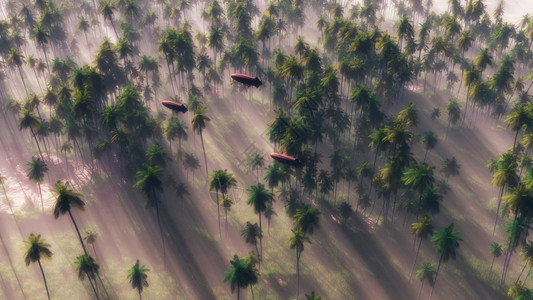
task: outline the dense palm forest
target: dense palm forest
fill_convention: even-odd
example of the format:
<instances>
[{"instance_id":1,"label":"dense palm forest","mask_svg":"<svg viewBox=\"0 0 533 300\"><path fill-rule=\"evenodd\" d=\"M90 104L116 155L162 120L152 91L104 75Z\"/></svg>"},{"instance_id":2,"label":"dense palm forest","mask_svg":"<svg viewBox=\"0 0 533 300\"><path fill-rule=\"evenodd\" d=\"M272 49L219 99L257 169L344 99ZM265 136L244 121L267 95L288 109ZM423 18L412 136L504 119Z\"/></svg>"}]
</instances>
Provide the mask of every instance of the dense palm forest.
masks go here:
<instances>
[{"instance_id":1,"label":"dense palm forest","mask_svg":"<svg viewBox=\"0 0 533 300\"><path fill-rule=\"evenodd\" d=\"M370 0L356 1L316 0L150 0L1 0L0 9L0 299L374 299L533 299L533 242L527 238L533 223L533 75L529 70L533 63L533 17L506 14L506 2L448 0L443 7L433 7L431 0ZM232 80L231 73L248 74L263 81L257 89ZM186 105L188 112L175 112L162 105L163 99ZM292 165L271 159L270 153L282 153L298 160Z\"/></svg>"}]
</instances>

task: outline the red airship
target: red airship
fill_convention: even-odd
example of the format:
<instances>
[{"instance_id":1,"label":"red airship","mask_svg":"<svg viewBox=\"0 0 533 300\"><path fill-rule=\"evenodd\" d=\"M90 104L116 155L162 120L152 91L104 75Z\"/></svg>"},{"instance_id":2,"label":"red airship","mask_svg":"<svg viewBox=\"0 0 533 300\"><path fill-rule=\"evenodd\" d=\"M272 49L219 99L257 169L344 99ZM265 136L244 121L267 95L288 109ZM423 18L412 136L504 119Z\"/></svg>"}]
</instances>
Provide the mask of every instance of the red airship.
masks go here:
<instances>
[{"instance_id":1,"label":"red airship","mask_svg":"<svg viewBox=\"0 0 533 300\"><path fill-rule=\"evenodd\" d=\"M281 163L287 164L290 165L299 165L299 160L291 156L285 155L286 154L275 153L271 153L270 156L275 160Z\"/></svg>"},{"instance_id":2,"label":"red airship","mask_svg":"<svg viewBox=\"0 0 533 300\"><path fill-rule=\"evenodd\" d=\"M262 85L262 83L256 76L255 78L251 76L248 75L235 73L236 74L231 74L231 78L236 81L244 84L248 86L254 86L257 88Z\"/></svg>"},{"instance_id":3,"label":"red airship","mask_svg":"<svg viewBox=\"0 0 533 300\"><path fill-rule=\"evenodd\" d=\"M187 107L180 103L173 101L168 100L164 100L163 102L162 100L162 105L174 111L184 113L188 111Z\"/></svg>"}]
</instances>

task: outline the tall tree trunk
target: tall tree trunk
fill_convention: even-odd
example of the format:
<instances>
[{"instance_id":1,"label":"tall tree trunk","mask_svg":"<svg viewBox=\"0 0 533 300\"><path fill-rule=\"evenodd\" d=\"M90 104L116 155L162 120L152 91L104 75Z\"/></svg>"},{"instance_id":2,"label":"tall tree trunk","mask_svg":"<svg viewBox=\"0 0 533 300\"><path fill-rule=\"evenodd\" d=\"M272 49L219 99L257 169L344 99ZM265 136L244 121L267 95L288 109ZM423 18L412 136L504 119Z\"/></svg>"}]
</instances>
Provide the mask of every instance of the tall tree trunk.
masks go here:
<instances>
[{"instance_id":1,"label":"tall tree trunk","mask_svg":"<svg viewBox=\"0 0 533 300\"><path fill-rule=\"evenodd\" d=\"M493 256L492 263L491 261L491 266L489 272L489 277L492 271L493 267L493 266L496 256Z\"/></svg>"},{"instance_id":2,"label":"tall tree trunk","mask_svg":"<svg viewBox=\"0 0 533 300\"><path fill-rule=\"evenodd\" d=\"M501 189L500 194L498 198L498 202L496 214L495 221L493 229L493 235L494 235L497 224L498 219L499 215L499 210L503 193L504 192L505 184L501 187Z\"/></svg>"},{"instance_id":3,"label":"tall tree trunk","mask_svg":"<svg viewBox=\"0 0 533 300\"><path fill-rule=\"evenodd\" d=\"M298 246L297 248L297 299L299 296L299 285L300 287L299 280L299 266L301 251L300 253Z\"/></svg>"},{"instance_id":4,"label":"tall tree trunk","mask_svg":"<svg viewBox=\"0 0 533 300\"><path fill-rule=\"evenodd\" d=\"M442 254L439 259L438 265L435 276L434 281L434 283L431 290L429 298L431 300L432 295L436 285L437 276L438 276L442 260Z\"/></svg>"},{"instance_id":5,"label":"tall tree trunk","mask_svg":"<svg viewBox=\"0 0 533 300\"><path fill-rule=\"evenodd\" d=\"M252 295L252 299L255 300L253 289L253 285L251 284L250 283L251 293Z\"/></svg>"},{"instance_id":6,"label":"tall tree trunk","mask_svg":"<svg viewBox=\"0 0 533 300\"><path fill-rule=\"evenodd\" d=\"M422 281L418 294L417 299L419 299L424 285L424 281Z\"/></svg>"},{"instance_id":7,"label":"tall tree trunk","mask_svg":"<svg viewBox=\"0 0 533 300\"><path fill-rule=\"evenodd\" d=\"M79 231L77 224L74 219L70 209L68 209L68 212L72 222L73 222L74 225L79 238L81 244L84 251L85 255L89 256L88 252L87 251L83 242L83 240Z\"/></svg>"},{"instance_id":8,"label":"tall tree trunk","mask_svg":"<svg viewBox=\"0 0 533 300\"><path fill-rule=\"evenodd\" d=\"M158 225L160 232L162 242L163 258L164 263L165 261L165 247L163 231L161 225L160 221L159 206L160 205L156 204L156 215L157 217Z\"/></svg>"},{"instance_id":9,"label":"tall tree trunk","mask_svg":"<svg viewBox=\"0 0 533 300\"><path fill-rule=\"evenodd\" d=\"M22 72L21 68L22 67L18 66L19 74L21 78L26 94L26 96L30 96L29 95L25 82Z\"/></svg>"},{"instance_id":10,"label":"tall tree trunk","mask_svg":"<svg viewBox=\"0 0 533 300\"><path fill-rule=\"evenodd\" d=\"M208 176L208 170L206 154L204 145L202 132L200 130L201 141L204 157L206 173L207 178ZM218 206L218 203L217 204Z\"/></svg>"},{"instance_id":11,"label":"tall tree trunk","mask_svg":"<svg viewBox=\"0 0 533 300\"><path fill-rule=\"evenodd\" d=\"M49 76L51 76L51 74L48 60L47 55L46 49L44 45L45 44L41 44L42 49L45 57L45 61L47 66L47 71L48 69Z\"/></svg>"},{"instance_id":12,"label":"tall tree trunk","mask_svg":"<svg viewBox=\"0 0 533 300\"><path fill-rule=\"evenodd\" d=\"M44 272L44 271L41 264L40 260L41 259L37 260L43 277L43 279L45 286L48 298L50 300L50 296L49 291L47 284L46 278Z\"/></svg>"},{"instance_id":13,"label":"tall tree trunk","mask_svg":"<svg viewBox=\"0 0 533 300\"><path fill-rule=\"evenodd\" d=\"M218 192L217 190L216 197L217 212L218 226L220 239L222 239L221 233L220 216L220 208L219 201Z\"/></svg>"},{"instance_id":14,"label":"tall tree trunk","mask_svg":"<svg viewBox=\"0 0 533 300\"><path fill-rule=\"evenodd\" d=\"M44 216L44 205L42 196L41 187L40 183L38 183L38 187L41 201L42 207L42 213Z\"/></svg>"},{"instance_id":15,"label":"tall tree trunk","mask_svg":"<svg viewBox=\"0 0 533 300\"><path fill-rule=\"evenodd\" d=\"M416 263L419 253L422 241L422 238L419 238L419 243L415 257L410 274L409 278L409 282L411 281L413 273L414 273L414 271Z\"/></svg>"},{"instance_id":16,"label":"tall tree trunk","mask_svg":"<svg viewBox=\"0 0 533 300\"><path fill-rule=\"evenodd\" d=\"M40 146L33 129L31 125L30 127L30 130L33 136L38 148L40 155L41 158L44 162L44 156L43 158L42 152L40 148Z\"/></svg>"},{"instance_id":17,"label":"tall tree trunk","mask_svg":"<svg viewBox=\"0 0 533 300\"><path fill-rule=\"evenodd\" d=\"M96 299L99 300L99 296L96 290L95 285L94 285L92 280L91 277L90 277L88 272L86 272L88 278L94 293L95 293Z\"/></svg>"},{"instance_id":18,"label":"tall tree trunk","mask_svg":"<svg viewBox=\"0 0 533 300\"><path fill-rule=\"evenodd\" d=\"M261 216L261 212L259 212L259 219L260 235L260 247L261 251L259 259L260 263L262 260L262 249L263 251L262 244L262 233Z\"/></svg>"}]
</instances>

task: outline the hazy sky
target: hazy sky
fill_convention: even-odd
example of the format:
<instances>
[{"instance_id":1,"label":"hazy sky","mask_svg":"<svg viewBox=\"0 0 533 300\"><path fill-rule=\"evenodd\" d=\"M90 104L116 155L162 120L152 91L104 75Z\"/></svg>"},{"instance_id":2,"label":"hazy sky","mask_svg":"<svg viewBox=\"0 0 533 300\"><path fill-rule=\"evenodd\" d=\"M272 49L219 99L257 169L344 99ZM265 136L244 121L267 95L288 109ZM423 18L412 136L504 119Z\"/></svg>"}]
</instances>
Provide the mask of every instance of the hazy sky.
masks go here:
<instances>
[{"instance_id":1,"label":"hazy sky","mask_svg":"<svg viewBox=\"0 0 533 300\"><path fill-rule=\"evenodd\" d=\"M504 3L504 20L515 23L519 22L523 15L527 13L533 16L533 0L505 0ZM435 10L440 11L444 10L448 8L448 0L433 0ZM501 0L491 0L485 2L487 6L487 11L489 11L491 15L493 11L500 1ZM462 0L461 3L465 3Z\"/></svg>"}]
</instances>

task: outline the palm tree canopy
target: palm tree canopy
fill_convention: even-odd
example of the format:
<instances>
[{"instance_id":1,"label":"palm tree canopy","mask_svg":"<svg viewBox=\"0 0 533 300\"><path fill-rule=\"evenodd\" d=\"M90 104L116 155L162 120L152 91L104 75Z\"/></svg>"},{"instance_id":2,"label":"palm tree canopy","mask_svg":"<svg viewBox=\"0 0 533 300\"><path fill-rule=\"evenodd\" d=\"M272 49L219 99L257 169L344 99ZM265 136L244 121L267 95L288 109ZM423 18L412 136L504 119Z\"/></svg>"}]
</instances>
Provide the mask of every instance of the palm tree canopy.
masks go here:
<instances>
[{"instance_id":1,"label":"palm tree canopy","mask_svg":"<svg viewBox=\"0 0 533 300\"><path fill-rule=\"evenodd\" d=\"M132 287L133 288L138 290L139 294L142 293L142 292L144 288L149 286L147 279L148 276L147 273L149 270L143 264L141 267L139 260L137 260L135 265L131 267L127 276L127 278L129 281Z\"/></svg>"},{"instance_id":2,"label":"palm tree canopy","mask_svg":"<svg viewBox=\"0 0 533 300\"><path fill-rule=\"evenodd\" d=\"M304 251L304 243L306 242L311 243L309 239L306 235L304 231L298 228L295 228L291 229L292 233L288 241L289 243L290 249L295 249L300 253Z\"/></svg>"},{"instance_id":3,"label":"palm tree canopy","mask_svg":"<svg viewBox=\"0 0 533 300\"><path fill-rule=\"evenodd\" d=\"M449 226L441 230L437 230L435 234L432 239L432 241L436 248L438 254L440 254L442 258L442 261L446 262L450 258L455 259L456 255L456 251L459 247L459 241L462 241L459 231L454 231L454 225L452 222Z\"/></svg>"},{"instance_id":4,"label":"palm tree canopy","mask_svg":"<svg viewBox=\"0 0 533 300\"><path fill-rule=\"evenodd\" d=\"M216 170L211 173L211 178L209 184L209 189L210 191L214 190L218 192L219 191L224 194L226 194L229 188L236 186L237 182L236 180L231 173L229 173L226 169L224 170Z\"/></svg>"},{"instance_id":5,"label":"palm tree canopy","mask_svg":"<svg viewBox=\"0 0 533 300\"><path fill-rule=\"evenodd\" d=\"M425 217L419 217L419 221L412 224L411 226L413 234L417 237L421 239L427 239L427 237L433 235L433 231L434 227L431 222L431 218L427 216L423 216Z\"/></svg>"},{"instance_id":6,"label":"palm tree canopy","mask_svg":"<svg viewBox=\"0 0 533 300\"><path fill-rule=\"evenodd\" d=\"M427 280L431 286L433 286L436 272L434 268L434 265L430 263L423 263L416 273L416 278L422 281Z\"/></svg>"},{"instance_id":7,"label":"palm tree canopy","mask_svg":"<svg viewBox=\"0 0 533 300\"><path fill-rule=\"evenodd\" d=\"M319 221L320 211L316 208L313 207L309 204L304 204L301 208L297 209L296 213L294 216L294 221L295 228L302 230L306 234L312 234L315 229L319 228Z\"/></svg>"},{"instance_id":8,"label":"palm tree canopy","mask_svg":"<svg viewBox=\"0 0 533 300\"><path fill-rule=\"evenodd\" d=\"M256 246L257 244L257 239L261 237L262 237L262 233L257 223L251 224L248 220L245 226L241 231L241 235L245 240L246 243Z\"/></svg>"},{"instance_id":9,"label":"palm tree canopy","mask_svg":"<svg viewBox=\"0 0 533 300\"><path fill-rule=\"evenodd\" d=\"M273 195L269 190L265 188L264 184L259 183L257 185L253 185L248 189L249 197L246 204L253 206L255 213L259 214L265 211L266 207L269 203L273 202Z\"/></svg>"},{"instance_id":10,"label":"palm tree canopy","mask_svg":"<svg viewBox=\"0 0 533 300\"><path fill-rule=\"evenodd\" d=\"M32 232L26 241L24 241L27 250L24 256L24 259L27 266L31 263L38 261L42 258L50 259L53 255L50 249L50 244L46 243L45 239L41 238L40 234L36 236Z\"/></svg>"},{"instance_id":11,"label":"palm tree canopy","mask_svg":"<svg viewBox=\"0 0 533 300\"><path fill-rule=\"evenodd\" d=\"M68 212L73 208L76 208L83 211L85 204L81 198L81 194L74 191L74 189L68 187L68 181L65 185L59 180L55 185L55 189L54 193L56 200L54 207L54 216L56 219L60 216Z\"/></svg>"},{"instance_id":12,"label":"palm tree canopy","mask_svg":"<svg viewBox=\"0 0 533 300\"><path fill-rule=\"evenodd\" d=\"M78 278L82 280L85 279L86 275L90 277L90 279L93 279L98 275L99 271L99 266L95 261L93 257L89 255L81 255L76 258L76 263L75 261L77 272L78 270Z\"/></svg>"},{"instance_id":13,"label":"palm tree canopy","mask_svg":"<svg viewBox=\"0 0 533 300\"><path fill-rule=\"evenodd\" d=\"M250 260L245 258L241 259L235 254L233 260L230 260L231 268L225 271L224 274L223 282L229 282L232 294L237 286L239 289L246 288L250 284L257 282L257 273L254 266Z\"/></svg>"},{"instance_id":14,"label":"palm tree canopy","mask_svg":"<svg viewBox=\"0 0 533 300\"><path fill-rule=\"evenodd\" d=\"M38 157L32 157L31 161L27 163L28 168L26 170L28 178L35 182L36 183L42 183L44 178L44 174L48 171L48 168L45 162L45 161Z\"/></svg>"}]
</instances>

